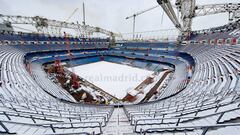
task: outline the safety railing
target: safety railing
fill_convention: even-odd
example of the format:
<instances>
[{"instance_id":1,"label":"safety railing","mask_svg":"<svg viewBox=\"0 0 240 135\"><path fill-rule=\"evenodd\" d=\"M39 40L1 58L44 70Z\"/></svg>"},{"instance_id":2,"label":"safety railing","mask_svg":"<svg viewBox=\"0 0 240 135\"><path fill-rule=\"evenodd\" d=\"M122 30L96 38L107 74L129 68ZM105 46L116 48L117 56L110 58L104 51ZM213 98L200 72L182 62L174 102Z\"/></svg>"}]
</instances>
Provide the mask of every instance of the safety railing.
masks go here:
<instances>
[{"instance_id":1,"label":"safety railing","mask_svg":"<svg viewBox=\"0 0 240 135\"><path fill-rule=\"evenodd\" d=\"M208 125L204 125L188 126L180 126L168 127L154 128L150 128L145 130L141 130L140 133L141 135L145 135L149 132L153 133L154 132L161 132L165 130L174 129L172 130L185 129L191 129L196 130L200 129L198 130L203 130L201 134L202 135L206 135L206 133L207 133L209 129L216 128L228 127L235 126L240 126L240 123L233 123L229 124L222 124Z\"/></svg>"},{"instance_id":2,"label":"safety railing","mask_svg":"<svg viewBox=\"0 0 240 135\"><path fill-rule=\"evenodd\" d=\"M90 134L94 135L97 134L101 134L103 133L102 128L102 126L100 122L63 122L51 123L37 124L33 123L35 124L28 123L18 122L7 121L1 120L0 122L0 126L1 126L5 129L6 133L9 133L9 131L5 125L4 123L18 124L21 125L28 126L39 127L52 129L50 130L54 133L58 132L55 130L60 129L66 129L83 128L99 128L99 133L97 133L94 131L90 133L82 132L76 133L72 133L73 134ZM74 126L75 123L75 125L78 124L84 125L89 124L94 124L98 126ZM64 125L72 125L70 126L63 126ZM58 125L62 126L61 127L56 126ZM68 133L68 134L72 134L70 133Z\"/></svg>"}]
</instances>

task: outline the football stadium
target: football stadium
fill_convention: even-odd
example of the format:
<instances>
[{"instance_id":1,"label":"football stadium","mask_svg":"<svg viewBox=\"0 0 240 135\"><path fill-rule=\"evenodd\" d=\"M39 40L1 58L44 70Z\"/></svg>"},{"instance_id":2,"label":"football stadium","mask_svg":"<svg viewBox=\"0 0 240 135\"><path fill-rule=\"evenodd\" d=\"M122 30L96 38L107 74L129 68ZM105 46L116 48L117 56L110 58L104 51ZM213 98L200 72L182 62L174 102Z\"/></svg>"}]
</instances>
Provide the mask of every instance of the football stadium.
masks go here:
<instances>
[{"instance_id":1,"label":"football stadium","mask_svg":"<svg viewBox=\"0 0 240 135\"><path fill-rule=\"evenodd\" d=\"M240 0L235 0L105 0L74 0L70 1L64 0L0 0L0 135L149 135L240 135Z\"/></svg>"}]
</instances>

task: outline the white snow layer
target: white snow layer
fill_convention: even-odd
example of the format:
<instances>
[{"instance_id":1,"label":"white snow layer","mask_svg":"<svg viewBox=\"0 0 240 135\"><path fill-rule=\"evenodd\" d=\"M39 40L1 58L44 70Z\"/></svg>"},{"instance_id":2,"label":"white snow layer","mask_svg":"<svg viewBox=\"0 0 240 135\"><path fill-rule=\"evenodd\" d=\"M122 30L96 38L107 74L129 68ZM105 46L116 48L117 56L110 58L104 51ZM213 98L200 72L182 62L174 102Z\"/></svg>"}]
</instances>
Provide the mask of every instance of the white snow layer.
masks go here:
<instances>
[{"instance_id":1,"label":"white snow layer","mask_svg":"<svg viewBox=\"0 0 240 135\"><path fill-rule=\"evenodd\" d=\"M104 61L100 61L102 62L98 62L79 66L74 67L74 72L79 76L83 78L97 86L101 88L107 92L120 99L121 99L125 97L128 91L133 89L136 87L149 76L153 73L152 71L144 70L145 69L136 68L125 65L117 64ZM71 71L71 68L68 69Z\"/></svg>"}]
</instances>

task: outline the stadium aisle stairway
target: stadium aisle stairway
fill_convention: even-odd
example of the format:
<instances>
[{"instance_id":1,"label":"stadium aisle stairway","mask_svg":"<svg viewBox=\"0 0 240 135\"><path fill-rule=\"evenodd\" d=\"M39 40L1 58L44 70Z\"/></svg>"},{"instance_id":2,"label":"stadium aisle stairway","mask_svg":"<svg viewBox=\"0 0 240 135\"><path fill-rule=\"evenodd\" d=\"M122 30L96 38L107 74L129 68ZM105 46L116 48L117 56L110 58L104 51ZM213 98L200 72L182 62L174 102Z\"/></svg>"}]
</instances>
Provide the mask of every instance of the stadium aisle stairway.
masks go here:
<instances>
[{"instance_id":1,"label":"stadium aisle stairway","mask_svg":"<svg viewBox=\"0 0 240 135\"><path fill-rule=\"evenodd\" d=\"M130 124L124 112L123 108L115 108L111 117L109 120L108 125L105 127L103 129L104 134L109 135L136 135L136 132L135 134L133 128Z\"/></svg>"}]
</instances>

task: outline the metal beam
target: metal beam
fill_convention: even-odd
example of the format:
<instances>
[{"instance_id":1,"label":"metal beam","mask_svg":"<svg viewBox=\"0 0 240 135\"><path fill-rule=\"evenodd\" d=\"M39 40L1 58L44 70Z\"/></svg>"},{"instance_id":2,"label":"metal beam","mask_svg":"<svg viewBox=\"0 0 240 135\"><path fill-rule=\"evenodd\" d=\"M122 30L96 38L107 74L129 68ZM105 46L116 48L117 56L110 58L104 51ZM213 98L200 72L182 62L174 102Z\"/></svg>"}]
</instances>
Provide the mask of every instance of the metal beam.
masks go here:
<instances>
[{"instance_id":1,"label":"metal beam","mask_svg":"<svg viewBox=\"0 0 240 135\"><path fill-rule=\"evenodd\" d=\"M121 37L121 34L114 33L110 31L97 27L95 27L87 25L83 25L74 23L70 23L61 21L46 19L48 18L43 18L38 16L32 17L21 16L3 15L0 14L0 21L13 24L28 24L36 27L37 31L45 33L43 32L46 30L52 29L61 31L62 28L73 29L79 31L83 33L93 34L94 33L100 33L114 38L117 37ZM61 34L60 32L59 34Z\"/></svg>"},{"instance_id":2,"label":"metal beam","mask_svg":"<svg viewBox=\"0 0 240 135\"><path fill-rule=\"evenodd\" d=\"M182 27L177 17L176 16L176 15L169 0L157 0L158 3L162 8L166 14L167 14L169 18L175 26L175 27L181 31L182 31Z\"/></svg>"},{"instance_id":3,"label":"metal beam","mask_svg":"<svg viewBox=\"0 0 240 135\"><path fill-rule=\"evenodd\" d=\"M210 15L222 13L229 13L229 21L235 21L240 19L240 3L226 3L222 4L213 4L197 6L196 5L194 17L196 17Z\"/></svg>"}]
</instances>

